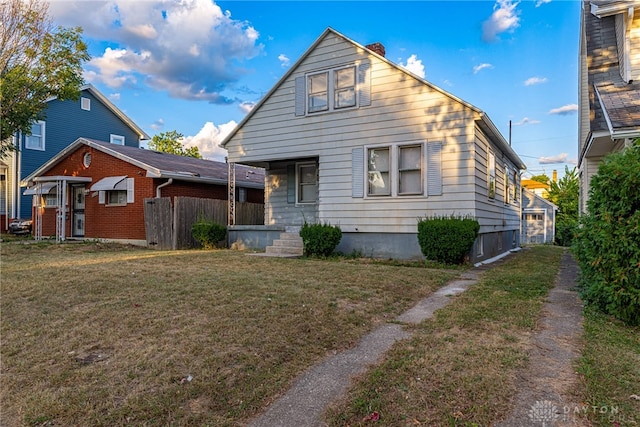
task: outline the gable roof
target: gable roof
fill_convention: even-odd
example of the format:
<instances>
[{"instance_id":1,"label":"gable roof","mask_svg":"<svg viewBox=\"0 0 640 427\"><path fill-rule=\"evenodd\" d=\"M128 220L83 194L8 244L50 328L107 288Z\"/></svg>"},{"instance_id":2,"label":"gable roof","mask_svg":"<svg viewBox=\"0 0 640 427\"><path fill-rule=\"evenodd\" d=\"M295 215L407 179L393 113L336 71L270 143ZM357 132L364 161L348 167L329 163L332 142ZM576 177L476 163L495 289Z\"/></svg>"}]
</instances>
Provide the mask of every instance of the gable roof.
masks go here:
<instances>
[{"instance_id":1,"label":"gable roof","mask_svg":"<svg viewBox=\"0 0 640 427\"><path fill-rule=\"evenodd\" d=\"M146 177L167 179L172 178L178 180L211 184L228 185L228 163L199 159L128 146L123 146L85 138L79 138L27 177L21 182L23 186L41 176L54 166L62 161L81 146L85 145L146 170ZM264 188L264 170L236 164L236 186L241 187L260 189Z\"/></svg>"},{"instance_id":2,"label":"gable roof","mask_svg":"<svg viewBox=\"0 0 640 427\"><path fill-rule=\"evenodd\" d=\"M86 84L80 87L80 91L86 91L90 93L103 104L138 135L140 140L147 140L151 139L147 133L143 130L116 106L96 88L91 84ZM52 97L47 99L47 102L52 101L57 99L57 97Z\"/></svg>"},{"instance_id":3,"label":"gable roof","mask_svg":"<svg viewBox=\"0 0 640 427\"><path fill-rule=\"evenodd\" d=\"M514 164L520 169L526 169L525 165L498 130L494 124L484 112L478 108L420 77L406 69L394 63L374 50L360 44L338 32L330 27L328 27L290 68L281 78L230 133L225 138L219 145L224 148L233 137L253 115L292 74L295 73L298 67L315 49L327 35L332 34L340 38L373 56L399 71L408 75L434 90L441 93L446 96L472 110L476 113L476 119L482 129L490 135L492 140L496 141L500 147Z\"/></svg>"},{"instance_id":4,"label":"gable roof","mask_svg":"<svg viewBox=\"0 0 640 427\"><path fill-rule=\"evenodd\" d=\"M615 15L621 13L628 13L628 8L640 7L640 0L584 0L583 17L588 68L587 73L589 89L590 128L590 132L608 131L614 139L640 136L640 82L627 82L621 77L615 23Z\"/></svg>"}]
</instances>

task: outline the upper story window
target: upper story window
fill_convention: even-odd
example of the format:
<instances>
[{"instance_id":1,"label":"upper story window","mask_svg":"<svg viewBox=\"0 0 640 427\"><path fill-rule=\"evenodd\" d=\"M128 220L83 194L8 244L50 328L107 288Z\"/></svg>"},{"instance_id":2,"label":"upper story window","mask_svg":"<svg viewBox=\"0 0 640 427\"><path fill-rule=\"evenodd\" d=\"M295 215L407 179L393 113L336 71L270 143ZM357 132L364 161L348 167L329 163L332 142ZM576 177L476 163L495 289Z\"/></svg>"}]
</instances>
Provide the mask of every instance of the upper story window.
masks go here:
<instances>
[{"instance_id":1,"label":"upper story window","mask_svg":"<svg viewBox=\"0 0 640 427\"><path fill-rule=\"evenodd\" d=\"M110 143L120 145L125 145L125 138L124 136L111 134L110 137Z\"/></svg>"},{"instance_id":2,"label":"upper story window","mask_svg":"<svg viewBox=\"0 0 640 427\"><path fill-rule=\"evenodd\" d=\"M25 138L25 148L35 150L45 150L45 121L38 121L33 123L31 129L31 134Z\"/></svg>"},{"instance_id":3,"label":"upper story window","mask_svg":"<svg viewBox=\"0 0 640 427\"><path fill-rule=\"evenodd\" d=\"M91 99L89 98L81 97L81 109L83 110L90 111L91 107Z\"/></svg>"},{"instance_id":4,"label":"upper story window","mask_svg":"<svg viewBox=\"0 0 640 427\"><path fill-rule=\"evenodd\" d=\"M310 73L304 76L300 76L295 79L295 115L300 116L321 112L328 112L371 105L370 88L370 61L362 61L361 63Z\"/></svg>"},{"instance_id":5,"label":"upper story window","mask_svg":"<svg viewBox=\"0 0 640 427\"><path fill-rule=\"evenodd\" d=\"M348 67L312 74L307 76L308 108L309 113L352 107L356 106L356 97L355 93L356 83L356 70L355 66Z\"/></svg>"}]
</instances>

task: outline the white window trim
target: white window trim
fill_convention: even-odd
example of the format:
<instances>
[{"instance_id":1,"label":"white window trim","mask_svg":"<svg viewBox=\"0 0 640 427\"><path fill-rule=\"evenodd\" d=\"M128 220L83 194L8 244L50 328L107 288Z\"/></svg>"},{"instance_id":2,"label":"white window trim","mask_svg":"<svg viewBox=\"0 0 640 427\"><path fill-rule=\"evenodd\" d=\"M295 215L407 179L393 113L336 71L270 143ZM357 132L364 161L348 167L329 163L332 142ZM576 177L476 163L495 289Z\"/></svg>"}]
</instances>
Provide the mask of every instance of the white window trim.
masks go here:
<instances>
[{"instance_id":1,"label":"white window trim","mask_svg":"<svg viewBox=\"0 0 640 427\"><path fill-rule=\"evenodd\" d=\"M90 111L91 109L91 98L81 97L81 109L86 111Z\"/></svg>"},{"instance_id":2,"label":"white window trim","mask_svg":"<svg viewBox=\"0 0 640 427\"><path fill-rule=\"evenodd\" d=\"M121 135L111 134L110 135L110 143L118 145L125 145L125 137ZM121 142L123 143L116 142L119 140L123 141Z\"/></svg>"},{"instance_id":3,"label":"white window trim","mask_svg":"<svg viewBox=\"0 0 640 427\"><path fill-rule=\"evenodd\" d=\"M345 65L327 69L311 72L305 75L305 115L309 116L340 111L345 111L359 108L360 100L359 101L358 64L353 64ZM345 107L335 108L335 81L336 71L353 68L354 72L354 105ZM309 99L310 89L309 79L313 76L327 73L327 108L315 111L310 111Z\"/></svg>"},{"instance_id":4,"label":"white window trim","mask_svg":"<svg viewBox=\"0 0 640 427\"><path fill-rule=\"evenodd\" d=\"M295 205L313 205L318 203L317 197L313 202L304 202L300 201L300 193L299 191L301 182L300 181L300 168L307 166L314 166L316 169L316 178L315 185L319 188L319 178L318 180L319 167L316 162L301 162L295 164L295 178L296 182L295 197Z\"/></svg>"},{"instance_id":5,"label":"white window trim","mask_svg":"<svg viewBox=\"0 0 640 427\"><path fill-rule=\"evenodd\" d=\"M34 124L37 124L41 126L41 135L39 135L41 142L40 146L36 147L32 147L28 145L29 138L33 135L26 136L25 139L25 149L35 150L40 151L45 151L46 133L46 121L42 121L38 120L40 121L35 121Z\"/></svg>"},{"instance_id":6,"label":"white window trim","mask_svg":"<svg viewBox=\"0 0 640 427\"><path fill-rule=\"evenodd\" d=\"M495 200L497 192L496 189L497 185L496 184L496 169L495 154L491 151L489 151L487 161L487 195L490 200ZM491 185L493 179L493 190L492 192Z\"/></svg>"},{"instance_id":7,"label":"white window trim","mask_svg":"<svg viewBox=\"0 0 640 427\"><path fill-rule=\"evenodd\" d=\"M382 144L368 145L364 147L364 199L394 198L407 198L416 197L421 198L426 197L426 190L427 186L426 177L426 144L423 140L419 142L408 142L388 144ZM400 156L399 158L400 148L409 147L417 147L419 146L421 150L421 192L404 193L400 193L399 182L400 175L399 164ZM369 167L368 154L370 149L379 149L382 148L388 148L390 157L389 162L390 166L389 177L390 193L377 195L369 193L369 185L368 181Z\"/></svg>"}]
</instances>

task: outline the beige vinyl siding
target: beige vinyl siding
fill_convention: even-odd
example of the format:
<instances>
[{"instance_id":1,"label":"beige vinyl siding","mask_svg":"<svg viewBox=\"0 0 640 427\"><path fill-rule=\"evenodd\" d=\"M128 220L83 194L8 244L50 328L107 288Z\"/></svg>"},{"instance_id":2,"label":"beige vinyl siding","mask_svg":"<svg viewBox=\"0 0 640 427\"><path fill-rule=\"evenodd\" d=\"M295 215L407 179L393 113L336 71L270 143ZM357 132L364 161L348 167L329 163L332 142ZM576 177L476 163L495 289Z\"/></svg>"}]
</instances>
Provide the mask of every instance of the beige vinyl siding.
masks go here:
<instances>
[{"instance_id":1,"label":"beige vinyl siding","mask_svg":"<svg viewBox=\"0 0 640 427\"><path fill-rule=\"evenodd\" d=\"M319 199L317 220L339 225L345 231L376 232L382 227L388 232L415 233L417 229L417 218L427 215L472 214L474 209L473 144L474 137L473 110L374 57L365 55L364 51L330 33L316 48L261 106L227 145L230 160L238 162L256 162L315 157L319 158ZM442 142L442 172L443 192L440 196L352 197L351 158L353 148L374 145L427 143ZM308 72L356 63L364 60L371 61L371 106L340 111L295 117L295 78ZM302 218L301 207L286 203L286 168L268 171L268 202L265 211L265 224L301 223ZM243 150L245 140L250 144L251 150ZM423 144L423 157L427 147Z\"/></svg>"},{"instance_id":2,"label":"beige vinyl siding","mask_svg":"<svg viewBox=\"0 0 640 427\"><path fill-rule=\"evenodd\" d=\"M629 32L630 62L631 69L630 76L631 80L640 80L640 7L636 7L634 13L632 24Z\"/></svg>"},{"instance_id":3,"label":"beige vinyl siding","mask_svg":"<svg viewBox=\"0 0 640 427\"><path fill-rule=\"evenodd\" d=\"M519 216L521 199L514 203L504 204L505 183L504 179L505 161L510 169L514 170L514 165L506 159L505 155L492 144L480 129L476 127L476 141L475 148L476 152L475 163L475 216L481 226L480 233L486 233L510 230L519 230ZM495 155L496 183L495 198L489 198L488 193L487 170L489 149Z\"/></svg>"},{"instance_id":4,"label":"beige vinyl siding","mask_svg":"<svg viewBox=\"0 0 640 427\"><path fill-rule=\"evenodd\" d=\"M617 48L619 65L619 69L621 77L626 80L627 76L626 74L629 70L625 69L627 65L625 55L626 43L626 23L627 19L626 14L617 14L615 17L615 28Z\"/></svg>"}]
</instances>

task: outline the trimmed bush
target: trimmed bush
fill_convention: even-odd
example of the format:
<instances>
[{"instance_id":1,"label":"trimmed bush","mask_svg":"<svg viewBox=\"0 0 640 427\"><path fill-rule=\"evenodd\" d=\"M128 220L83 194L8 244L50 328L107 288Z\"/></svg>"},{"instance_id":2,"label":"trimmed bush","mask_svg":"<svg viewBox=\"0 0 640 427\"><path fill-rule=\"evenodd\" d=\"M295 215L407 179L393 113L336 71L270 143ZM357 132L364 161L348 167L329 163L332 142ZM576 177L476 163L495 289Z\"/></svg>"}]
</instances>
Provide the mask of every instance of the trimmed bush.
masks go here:
<instances>
[{"instance_id":1,"label":"trimmed bush","mask_svg":"<svg viewBox=\"0 0 640 427\"><path fill-rule=\"evenodd\" d=\"M640 147L636 145L621 152L608 155L600 165L597 174L593 176L587 206L587 214L581 217L580 224L572 249L582 271L580 282L581 294L584 302L631 325L640 325L640 167Z\"/></svg>"},{"instance_id":2,"label":"trimmed bush","mask_svg":"<svg viewBox=\"0 0 640 427\"><path fill-rule=\"evenodd\" d=\"M341 240L342 234L341 230L339 226L332 226L328 223L322 224L309 224L305 222L300 231L300 235L303 241L304 247L304 252L306 256L327 256L331 255Z\"/></svg>"},{"instance_id":3,"label":"trimmed bush","mask_svg":"<svg viewBox=\"0 0 640 427\"><path fill-rule=\"evenodd\" d=\"M195 223L193 224L191 229L193 238L199 242L204 249L212 249L218 247L218 243L226 239L227 230L226 226L209 220L200 219Z\"/></svg>"},{"instance_id":4,"label":"trimmed bush","mask_svg":"<svg viewBox=\"0 0 640 427\"><path fill-rule=\"evenodd\" d=\"M460 264L464 263L471 250L478 233L480 227L478 221L469 217L456 217L452 215L451 217L427 217L418 219L418 239L421 251L427 260L437 261L448 264Z\"/></svg>"}]
</instances>

